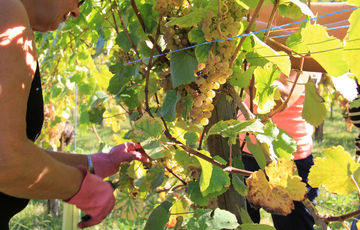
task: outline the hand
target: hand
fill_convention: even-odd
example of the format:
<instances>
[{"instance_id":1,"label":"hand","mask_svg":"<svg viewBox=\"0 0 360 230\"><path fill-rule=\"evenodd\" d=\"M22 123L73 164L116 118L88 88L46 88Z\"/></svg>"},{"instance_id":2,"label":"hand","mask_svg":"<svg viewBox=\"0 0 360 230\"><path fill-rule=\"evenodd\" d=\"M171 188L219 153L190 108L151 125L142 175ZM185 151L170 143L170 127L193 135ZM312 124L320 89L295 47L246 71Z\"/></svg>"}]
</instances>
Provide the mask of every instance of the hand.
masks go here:
<instances>
[{"instance_id":1,"label":"hand","mask_svg":"<svg viewBox=\"0 0 360 230\"><path fill-rule=\"evenodd\" d=\"M113 194L113 189L110 183L104 181L99 177L90 173L82 166L77 167L85 174L82 184L79 191L70 199L65 201L70 204L74 204L75 205L89 216L92 218L86 219L77 224L79 228L83 228L92 226L97 224L101 222L112 210L114 206L115 202L115 198Z\"/></svg>"},{"instance_id":2,"label":"hand","mask_svg":"<svg viewBox=\"0 0 360 230\"><path fill-rule=\"evenodd\" d=\"M98 153L91 155L91 161L92 159L95 174L103 178L110 176L118 172L120 164L123 162L129 162L133 160L138 160L144 163L148 163L150 162L149 158L142 147L138 144L132 143L133 142L128 142L123 144L113 147L108 154L102 153Z\"/></svg>"}]
</instances>

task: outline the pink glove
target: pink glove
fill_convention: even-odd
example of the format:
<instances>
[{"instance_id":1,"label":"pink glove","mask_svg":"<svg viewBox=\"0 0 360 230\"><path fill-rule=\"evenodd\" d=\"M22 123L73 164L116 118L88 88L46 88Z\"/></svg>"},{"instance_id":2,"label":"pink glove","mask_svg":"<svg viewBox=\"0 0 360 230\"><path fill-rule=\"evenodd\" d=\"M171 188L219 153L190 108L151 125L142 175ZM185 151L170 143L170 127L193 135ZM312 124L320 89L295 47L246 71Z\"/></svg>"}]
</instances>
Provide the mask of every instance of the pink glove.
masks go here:
<instances>
[{"instance_id":1,"label":"pink glove","mask_svg":"<svg viewBox=\"0 0 360 230\"><path fill-rule=\"evenodd\" d=\"M99 177L90 173L82 166L76 167L81 170L85 176L79 191L70 199L65 201L70 204L74 204L75 205L89 216L92 218L79 222L77 227L82 228L89 227L97 224L101 222L112 210L114 206L115 202L115 198L113 194L113 189L110 183L104 181Z\"/></svg>"},{"instance_id":2,"label":"pink glove","mask_svg":"<svg viewBox=\"0 0 360 230\"><path fill-rule=\"evenodd\" d=\"M129 142L113 147L108 154L102 153L91 154L91 158L93 165L95 174L103 178L110 176L118 172L120 164L123 162L129 162L133 160L137 160L141 161L145 163L149 163L150 161L143 148L139 144Z\"/></svg>"}]
</instances>

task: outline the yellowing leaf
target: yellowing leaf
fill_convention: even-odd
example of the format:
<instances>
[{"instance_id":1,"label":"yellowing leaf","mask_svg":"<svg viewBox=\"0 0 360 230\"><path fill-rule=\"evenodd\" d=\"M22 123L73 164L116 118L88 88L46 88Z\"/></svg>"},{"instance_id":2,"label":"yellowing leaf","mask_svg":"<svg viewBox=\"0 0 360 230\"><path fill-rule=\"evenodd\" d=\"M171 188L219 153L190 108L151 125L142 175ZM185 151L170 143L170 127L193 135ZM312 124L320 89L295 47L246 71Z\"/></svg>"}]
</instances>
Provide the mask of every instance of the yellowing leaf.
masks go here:
<instances>
[{"instance_id":1,"label":"yellowing leaf","mask_svg":"<svg viewBox=\"0 0 360 230\"><path fill-rule=\"evenodd\" d=\"M290 197L289 193L285 189L281 187L272 187L270 183L267 180L263 171L260 170L253 173L246 181L249 188L249 192L248 193L247 198L253 205L257 206L262 207L269 212L284 215L288 215L294 208L294 204Z\"/></svg>"},{"instance_id":2,"label":"yellowing leaf","mask_svg":"<svg viewBox=\"0 0 360 230\"><path fill-rule=\"evenodd\" d=\"M180 216L186 217L189 210L189 205L187 201L183 198L176 200L172 207L170 209L170 213L171 215L169 219L169 223L172 223L174 220L176 224L176 219Z\"/></svg>"},{"instance_id":3,"label":"yellowing leaf","mask_svg":"<svg viewBox=\"0 0 360 230\"><path fill-rule=\"evenodd\" d=\"M360 46L360 33L359 35L360 27L360 11L359 9L355 11L354 11L350 17L349 19L350 25L347 35L345 39L345 46L343 52L344 58L347 62L349 65L350 71L355 74L355 75L360 76L360 67L358 64L360 60L360 50L358 49Z\"/></svg>"},{"instance_id":4,"label":"yellowing leaf","mask_svg":"<svg viewBox=\"0 0 360 230\"><path fill-rule=\"evenodd\" d=\"M324 101L318 94L316 91L316 88L313 82L307 82L305 86L305 90L306 90L305 94L304 107L302 113L302 117L309 123L316 127L320 125L324 120L326 116L326 107Z\"/></svg>"},{"instance_id":5,"label":"yellowing leaf","mask_svg":"<svg viewBox=\"0 0 360 230\"><path fill-rule=\"evenodd\" d=\"M273 185L278 186L285 188L288 193L289 193L292 200L300 201L304 199L307 189L305 183L301 182L301 177L294 175L294 170L295 172L296 167L293 161L286 160L281 158L279 158L277 163L273 162L265 168L266 173L269 178L269 182Z\"/></svg>"},{"instance_id":6,"label":"yellowing leaf","mask_svg":"<svg viewBox=\"0 0 360 230\"><path fill-rule=\"evenodd\" d=\"M314 187L324 186L327 191L337 194L342 195L346 195L350 193L355 190L355 186L352 181L350 177L360 165L353 160L348 152L344 151L343 147L339 146L330 148L324 150L324 158L320 158L318 157L314 159L315 165L310 169L309 178L309 184Z\"/></svg>"},{"instance_id":7,"label":"yellowing leaf","mask_svg":"<svg viewBox=\"0 0 360 230\"><path fill-rule=\"evenodd\" d=\"M326 71L330 76L340 76L348 71L348 66L343 58L342 53L343 44L340 40L334 37L328 35L326 27L319 25L314 25L308 24L301 32L302 38L304 42L310 49L311 57L315 59Z\"/></svg>"},{"instance_id":8,"label":"yellowing leaf","mask_svg":"<svg viewBox=\"0 0 360 230\"><path fill-rule=\"evenodd\" d=\"M134 199L131 195L130 193L124 192L120 192L118 191L116 202L115 207L114 205L114 210L120 214L120 218L124 220L136 220L139 216L140 215L141 217L141 210L143 206L143 203L138 199Z\"/></svg>"},{"instance_id":9,"label":"yellowing leaf","mask_svg":"<svg viewBox=\"0 0 360 230\"><path fill-rule=\"evenodd\" d=\"M160 119L158 118L153 118L146 114L145 113L140 119L136 121L134 125L134 129L132 134L133 138L139 142L145 141L149 138L158 138L161 134L163 130L162 129L162 123Z\"/></svg>"},{"instance_id":10,"label":"yellowing leaf","mask_svg":"<svg viewBox=\"0 0 360 230\"><path fill-rule=\"evenodd\" d=\"M293 200L300 201L304 199L307 191L305 183L301 182L301 178L293 173L296 167L294 162L280 158L277 162L273 162L264 168L270 181L267 180L263 171L261 170L255 172L246 180L249 190L247 197L250 202L256 206L262 207L269 212L284 215L289 214L294 208Z\"/></svg>"},{"instance_id":11,"label":"yellowing leaf","mask_svg":"<svg viewBox=\"0 0 360 230\"><path fill-rule=\"evenodd\" d=\"M255 45L254 46L254 50L258 55L262 56L275 65L279 68L279 70L287 76L289 76L291 67L290 59L288 55L286 55L286 53L281 51L279 52L276 51L269 46L258 38L256 35L252 34L254 36L252 36L254 40Z\"/></svg>"}]
</instances>

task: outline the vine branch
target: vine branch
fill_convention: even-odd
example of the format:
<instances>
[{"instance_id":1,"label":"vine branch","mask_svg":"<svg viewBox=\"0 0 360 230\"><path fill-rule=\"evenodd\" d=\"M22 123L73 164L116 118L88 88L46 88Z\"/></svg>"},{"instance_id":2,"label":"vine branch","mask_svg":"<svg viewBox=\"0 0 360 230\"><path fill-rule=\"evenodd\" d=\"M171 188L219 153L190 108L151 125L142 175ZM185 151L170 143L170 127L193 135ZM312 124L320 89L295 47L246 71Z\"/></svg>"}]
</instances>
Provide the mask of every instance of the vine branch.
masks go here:
<instances>
[{"instance_id":1,"label":"vine branch","mask_svg":"<svg viewBox=\"0 0 360 230\"><path fill-rule=\"evenodd\" d=\"M189 153L194 155L202 159L207 161L212 164L218 167L219 167L225 171L232 173L234 173L246 176L249 176L253 173L250 171L245 170L229 167L205 155L190 147L183 144L175 138L168 132L165 132L166 137L172 141L174 142L172 143L167 142L166 144L171 145L178 146L180 147Z\"/></svg>"}]
</instances>

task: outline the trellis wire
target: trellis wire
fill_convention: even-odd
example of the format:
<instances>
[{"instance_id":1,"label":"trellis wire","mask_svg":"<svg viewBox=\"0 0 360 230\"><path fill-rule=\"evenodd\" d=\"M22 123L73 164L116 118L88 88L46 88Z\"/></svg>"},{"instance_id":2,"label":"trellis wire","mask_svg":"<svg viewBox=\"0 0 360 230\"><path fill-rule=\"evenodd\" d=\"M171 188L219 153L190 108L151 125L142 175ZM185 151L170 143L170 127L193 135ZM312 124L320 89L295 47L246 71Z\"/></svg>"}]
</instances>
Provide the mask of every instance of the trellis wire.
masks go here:
<instances>
[{"instance_id":1,"label":"trellis wire","mask_svg":"<svg viewBox=\"0 0 360 230\"><path fill-rule=\"evenodd\" d=\"M183 48L165 53L160 54L152 56L152 58L156 58L162 56L190 49L200 46L217 42L220 42L239 38L248 36L254 34L256 34L268 31L279 29L284 27L293 25L301 23L312 20L316 20L320 18L326 17L354 10L360 8L358 7L354 7L352 8L346 9L327 14L323 15L294 22L281 25L257 31L244 34L233 37L215 40L209 41L199 44L197 44ZM139 62L150 59L150 57L146 57L146 58L139 59L129 62L125 63L125 65L127 65ZM340 26L336 28L338 29L341 28L345 28L345 26ZM335 28L337 27L333 27L333 29ZM289 36L291 35L286 35Z\"/></svg>"}]
</instances>

